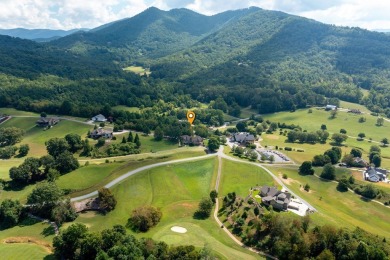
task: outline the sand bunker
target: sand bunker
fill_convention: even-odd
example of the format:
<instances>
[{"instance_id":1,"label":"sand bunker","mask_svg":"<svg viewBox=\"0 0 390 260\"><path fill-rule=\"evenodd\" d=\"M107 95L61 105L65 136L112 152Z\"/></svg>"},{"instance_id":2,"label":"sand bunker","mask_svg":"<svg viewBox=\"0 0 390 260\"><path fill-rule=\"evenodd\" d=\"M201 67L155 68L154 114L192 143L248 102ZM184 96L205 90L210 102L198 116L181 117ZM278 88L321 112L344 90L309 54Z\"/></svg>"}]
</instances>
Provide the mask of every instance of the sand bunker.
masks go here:
<instances>
[{"instance_id":1,"label":"sand bunker","mask_svg":"<svg viewBox=\"0 0 390 260\"><path fill-rule=\"evenodd\" d=\"M177 226L173 226L171 229L171 231L178 233L186 233L187 231L187 229L182 227Z\"/></svg>"}]
</instances>

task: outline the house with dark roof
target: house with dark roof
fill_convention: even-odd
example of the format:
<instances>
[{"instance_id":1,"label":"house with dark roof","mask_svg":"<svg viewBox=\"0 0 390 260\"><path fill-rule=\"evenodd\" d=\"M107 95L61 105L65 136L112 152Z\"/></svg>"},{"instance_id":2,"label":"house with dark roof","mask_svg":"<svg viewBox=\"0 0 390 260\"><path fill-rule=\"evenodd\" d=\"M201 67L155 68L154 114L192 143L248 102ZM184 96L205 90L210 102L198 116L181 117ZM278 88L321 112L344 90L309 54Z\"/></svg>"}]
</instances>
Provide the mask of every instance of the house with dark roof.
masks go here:
<instances>
[{"instance_id":1,"label":"house with dark roof","mask_svg":"<svg viewBox=\"0 0 390 260\"><path fill-rule=\"evenodd\" d=\"M55 117L41 117L40 119L36 121L36 123L38 126L45 127L50 127L55 125L60 121L59 118Z\"/></svg>"},{"instance_id":2,"label":"house with dark roof","mask_svg":"<svg viewBox=\"0 0 390 260\"><path fill-rule=\"evenodd\" d=\"M104 115L100 114L98 115L97 115L93 117L92 116L92 121L97 122L106 122L107 120Z\"/></svg>"},{"instance_id":3,"label":"house with dark roof","mask_svg":"<svg viewBox=\"0 0 390 260\"><path fill-rule=\"evenodd\" d=\"M97 128L99 129L95 129L90 133L89 137L94 139L98 139L102 137L103 138L112 138L113 134L113 132L108 130L106 130L102 128Z\"/></svg>"},{"instance_id":4,"label":"house with dark roof","mask_svg":"<svg viewBox=\"0 0 390 260\"><path fill-rule=\"evenodd\" d=\"M231 139L231 141L240 143L241 144L253 144L256 139L254 135L247 133L244 132L240 133L234 133Z\"/></svg>"},{"instance_id":5,"label":"house with dark roof","mask_svg":"<svg viewBox=\"0 0 390 260\"><path fill-rule=\"evenodd\" d=\"M281 210L287 210L289 206L291 199L291 194L287 192L284 192L280 191L274 187L264 186L260 188L260 194L259 194L262 198L262 202L266 205L271 206L276 209Z\"/></svg>"},{"instance_id":6,"label":"house with dark roof","mask_svg":"<svg viewBox=\"0 0 390 260\"><path fill-rule=\"evenodd\" d=\"M181 143L181 145L191 145L198 146L203 145L203 138L199 136L195 135L195 136L184 135L180 137Z\"/></svg>"},{"instance_id":7,"label":"house with dark roof","mask_svg":"<svg viewBox=\"0 0 390 260\"><path fill-rule=\"evenodd\" d=\"M373 182L378 182L386 180L387 176L387 170L378 168L369 167L364 174L366 180Z\"/></svg>"}]
</instances>

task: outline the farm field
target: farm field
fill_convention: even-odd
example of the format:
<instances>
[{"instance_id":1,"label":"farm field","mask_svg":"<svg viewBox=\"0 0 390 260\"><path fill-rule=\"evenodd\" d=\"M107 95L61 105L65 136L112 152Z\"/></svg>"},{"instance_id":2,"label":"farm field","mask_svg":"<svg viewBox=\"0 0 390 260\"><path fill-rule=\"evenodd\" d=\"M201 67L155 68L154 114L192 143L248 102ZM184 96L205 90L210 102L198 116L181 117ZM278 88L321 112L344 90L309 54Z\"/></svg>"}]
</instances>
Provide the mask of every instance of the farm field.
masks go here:
<instances>
[{"instance_id":1,"label":"farm field","mask_svg":"<svg viewBox=\"0 0 390 260\"><path fill-rule=\"evenodd\" d=\"M133 234L139 237L150 237L157 240L161 240L171 244L192 244L198 247L203 247L206 242L220 255L231 258L232 256L236 259L256 259L256 255L250 253L234 244L216 224L212 218L205 220L195 220L192 216L197 209L197 205L202 197L207 197L214 184L217 159L214 158L187 163L173 164L148 170L132 176L116 186L112 190L118 201L116 209L106 215L102 215L92 212L82 214L75 220L87 225L93 232L119 224L125 225L132 209L142 205L150 204L157 207L160 207L163 213L163 218L159 224L148 232L143 234ZM187 228L188 232L184 234L173 233L170 228L176 225Z\"/></svg>"},{"instance_id":2,"label":"farm field","mask_svg":"<svg viewBox=\"0 0 390 260\"><path fill-rule=\"evenodd\" d=\"M363 200L357 195L351 192L340 192L336 190L337 183L322 180L314 176L303 176L299 174L296 168L288 167L266 167L278 175L287 174L288 176L287 180L282 179L287 186L294 192L313 205L319 211L311 216L315 223L322 225L331 224L352 229L359 227L365 230L378 235L390 238L390 223L388 218L390 210L383 206L376 203ZM301 186L305 185L306 183L310 185L310 191L306 193Z\"/></svg>"}]
</instances>

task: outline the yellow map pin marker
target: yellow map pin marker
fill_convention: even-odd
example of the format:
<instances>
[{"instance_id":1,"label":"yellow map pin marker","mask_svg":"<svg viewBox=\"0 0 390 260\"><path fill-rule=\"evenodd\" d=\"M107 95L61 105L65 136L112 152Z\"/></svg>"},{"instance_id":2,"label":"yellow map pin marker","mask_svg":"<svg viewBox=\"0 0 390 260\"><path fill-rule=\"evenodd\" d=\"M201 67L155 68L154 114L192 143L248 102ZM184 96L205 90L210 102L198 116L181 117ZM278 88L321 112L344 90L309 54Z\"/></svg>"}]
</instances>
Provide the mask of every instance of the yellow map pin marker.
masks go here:
<instances>
[{"instance_id":1,"label":"yellow map pin marker","mask_svg":"<svg viewBox=\"0 0 390 260\"><path fill-rule=\"evenodd\" d=\"M190 123L191 125L195 119L195 113L191 111L188 111L187 116L187 118Z\"/></svg>"}]
</instances>

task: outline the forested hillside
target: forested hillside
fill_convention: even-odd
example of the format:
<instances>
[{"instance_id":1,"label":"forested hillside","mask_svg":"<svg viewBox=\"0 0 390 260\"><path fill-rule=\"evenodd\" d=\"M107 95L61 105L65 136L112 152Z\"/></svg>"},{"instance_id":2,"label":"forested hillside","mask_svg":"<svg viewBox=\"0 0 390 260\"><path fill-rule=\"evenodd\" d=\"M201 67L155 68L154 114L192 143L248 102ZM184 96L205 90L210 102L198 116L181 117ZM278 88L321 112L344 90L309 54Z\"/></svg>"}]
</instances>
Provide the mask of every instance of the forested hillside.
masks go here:
<instances>
[{"instance_id":1,"label":"forested hillside","mask_svg":"<svg viewBox=\"0 0 390 260\"><path fill-rule=\"evenodd\" d=\"M101 110L105 105L152 106L160 99L182 107L186 104L193 104L193 100L207 103L219 99L212 107L234 114L238 106L250 106L262 113L296 109L310 105L324 105L328 103L337 103L337 99L365 104L370 109L390 116L390 36L357 28L337 27L280 12L268 11L253 7L209 16L202 15L186 9L163 11L156 8L150 8L136 16L101 26L87 32L81 32L64 37L50 43L40 44L33 42L4 36L0 36L1 79L0 106L11 106L24 109L85 115ZM151 77L140 76L121 70L130 65L141 65L152 70ZM73 105L71 109L60 108L64 103ZM369 94L363 97L362 89L369 89Z\"/></svg>"}]
</instances>

